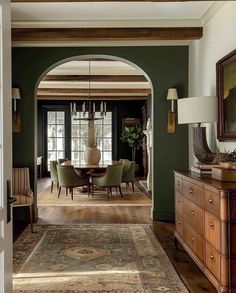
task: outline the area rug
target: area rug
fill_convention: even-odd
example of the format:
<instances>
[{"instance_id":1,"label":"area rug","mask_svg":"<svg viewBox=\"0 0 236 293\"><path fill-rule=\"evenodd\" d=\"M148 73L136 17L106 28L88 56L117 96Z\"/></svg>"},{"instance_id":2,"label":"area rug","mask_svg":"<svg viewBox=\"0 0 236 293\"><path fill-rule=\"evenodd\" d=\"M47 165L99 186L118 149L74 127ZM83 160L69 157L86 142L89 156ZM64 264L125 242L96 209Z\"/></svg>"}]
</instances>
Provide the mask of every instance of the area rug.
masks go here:
<instances>
[{"instance_id":1,"label":"area rug","mask_svg":"<svg viewBox=\"0 0 236 293\"><path fill-rule=\"evenodd\" d=\"M147 225L131 224L99 225L89 224L63 226L49 225L51 226L35 225L35 233L31 233L28 227L14 244L14 274L13 281L14 293L100 293L104 292L121 293L138 293L179 292L183 293L188 292L173 267L166 254Z\"/></svg>"},{"instance_id":2,"label":"area rug","mask_svg":"<svg viewBox=\"0 0 236 293\"><path fill-rule=\"evenodd\" d=\"M122 199L118 191L117 195L113 187L113 193L108 202L106 190L96 190L94 196L95 197L88 197L87 192L81 192L79 187L74 189L74 198L72 202L70 195L66 197L65 188L62 188L60 196L58 200L57 191L55 187L52 194L50 191L50 187L49 187L38 193L37 204L39 206L117 206L117 205L121 206L125 205L126 206L151 206L152 202L148 197L135 186L134 194L131 187L126 189L123 184L122 189L123 197Z\"/></svg>"}]
</instances>

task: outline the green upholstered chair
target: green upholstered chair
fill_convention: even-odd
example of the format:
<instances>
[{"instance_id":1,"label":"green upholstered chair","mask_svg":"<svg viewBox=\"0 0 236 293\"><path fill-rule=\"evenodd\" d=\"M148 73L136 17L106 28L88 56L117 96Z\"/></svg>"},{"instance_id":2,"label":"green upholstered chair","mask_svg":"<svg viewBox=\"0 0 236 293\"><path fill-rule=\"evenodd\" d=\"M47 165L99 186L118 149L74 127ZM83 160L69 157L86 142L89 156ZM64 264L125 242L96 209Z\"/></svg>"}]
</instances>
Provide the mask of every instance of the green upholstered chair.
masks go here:
<instances>
[{"instance_id":1,"label":"green upholstered chair","mask_svg":"<svg viewBox=\"0 0 236 293\"><path fill-rule=\"evenodd\" d=\"M53 189L54 181L57 185L57 189L58 187L58 179L57 168L58 162L56 161L50 161L50 169L51 185L51 194L53 191Z\"/></svg>"},{"instance_id":2,"label":"green upholstered chair","mask_svg":"<svg viewBox=\"0 0 236 293\"><path fill-rule=\"evenodd\" d=\"M118 187L121 197L123 197L120 184L121 182L123 168L123 164L117 164L115 165L108 165L106 171L104 175L99 177L91 175L92 177L92 185L98 185L96 186L108 188L107 189L107 195L109 201L109 195L112 194L112 187ZM93 194L93 186L92 187L92 196Z\"/></svg>"},{"instance_id":3,"label":"green upholstered chair","mask_svg":"<svg viewBox=\"0 0 236 293\"><path fill-rule=\"evenodd\" d=\"M84 186L87 185L89 191L89 179L88 175L87 177L80 178L76 173L73 166L67 165L69 166L66 166L58 165L57 168L59 184L59 186L58 199L60 196L61 188L64 187L67 189L65 190L69 190L71 194L71 198L73 201L73 189L76 187Z\"/></svg>"},{"instance_id":4,"label":"green upholstered chair","mask_svg":"<svg viewBox=\"0 0 236 293\"><path fill-rule=\"evenodd\" d=\"M67 159L69 158L60 158L62 159L58 159L58 164L61 164L69 160Z\"/></svg>"},{"instance_id":5,"label":"green upholstered chair","mask_svg":"<svg viewBox=\"0 0 236 293\"><path fill-rule=\"evenodd\" d=\"M13 208L20 207L28 207L30 219L31 227L31 232L33 232L33 201L34 203L33 197L33 193L30 187L29 170L29 168L25 167L21 168L13 168L12 181L13 194L13 198L16 200L13 204Z\"/></svg>"},{"instance_id":6,"label":"green upholstered chair","mask_svg":"<svg viewBox=\"0 0 236 293\"><path fill-rule=\"evenodd\" d=\"M133 191L134 194L134 190L135 172L135 163L134 161L130 161L126 159L120 159L119 162L123 164L123 172L121 181L122 183L126 183L126 187L127 186L130 184L128 183L132 183L132 187Z\"/></svg>"}]
</instances>

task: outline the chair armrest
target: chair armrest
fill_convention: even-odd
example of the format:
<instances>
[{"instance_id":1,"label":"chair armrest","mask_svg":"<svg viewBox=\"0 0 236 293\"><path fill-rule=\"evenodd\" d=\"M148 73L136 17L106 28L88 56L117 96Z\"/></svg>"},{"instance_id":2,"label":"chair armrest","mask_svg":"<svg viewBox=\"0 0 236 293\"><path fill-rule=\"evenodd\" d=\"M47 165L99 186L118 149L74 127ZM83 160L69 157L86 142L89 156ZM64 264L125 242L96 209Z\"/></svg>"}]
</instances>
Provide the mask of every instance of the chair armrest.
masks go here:
<instances>
[{"instance_id":1,"label":"chair armrest","mask_svg":"<svg viewBox=\"0 0 236 293\"><path fill-rule=\"evenodd\" d=\"M33 192L29 186L26 191L26 196L28 197L32 197L33 199Z\"/></svg>"}]
</instances>

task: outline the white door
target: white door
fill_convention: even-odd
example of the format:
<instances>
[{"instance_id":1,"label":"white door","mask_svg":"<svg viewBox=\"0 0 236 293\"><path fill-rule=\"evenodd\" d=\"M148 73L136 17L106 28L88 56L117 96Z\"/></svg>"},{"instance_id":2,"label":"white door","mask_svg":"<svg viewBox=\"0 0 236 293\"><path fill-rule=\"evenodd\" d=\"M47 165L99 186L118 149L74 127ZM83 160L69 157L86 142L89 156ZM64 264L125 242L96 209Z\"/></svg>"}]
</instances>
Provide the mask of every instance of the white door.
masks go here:
<instances>
[{"instance_id":1,"label":"white door","mask_svg":"<svg viewBox=\"0 0 236 293\"><path fill-rule=\"evenodd\" d=\"M0 0L0 293L8 293L12 292L12 224L10 219L11 205L7 205L8 197L11 197L11 184L12 162L12 149L11 110L12 103L11 98L11 36L10 9L10 1L6 0Z\"/></svg>"}]
</instances>

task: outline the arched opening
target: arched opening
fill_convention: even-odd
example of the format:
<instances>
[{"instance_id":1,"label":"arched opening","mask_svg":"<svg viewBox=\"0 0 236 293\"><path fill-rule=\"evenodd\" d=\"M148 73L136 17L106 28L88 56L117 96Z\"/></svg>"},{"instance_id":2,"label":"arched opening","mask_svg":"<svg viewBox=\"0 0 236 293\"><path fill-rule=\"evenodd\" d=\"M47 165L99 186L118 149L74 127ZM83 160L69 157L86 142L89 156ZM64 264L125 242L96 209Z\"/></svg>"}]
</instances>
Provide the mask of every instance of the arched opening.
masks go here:
<instances>
[{"instance_id":1,"label":"arched opening","mask_svg":"<svg viewBox=\"0 0 236 293\"><path fill-rule=\"evenodd\" d=\"M35 88L35 97L37 101L35 110L37 114L44 107L44 111L41 112L41 119L37 116L36 127L39 134L39 123L48 129L57 128L59 124L44 125L48 118L48 113L55 113L51 116L64 112L64 121L66 120L68 125L64 124L64 130L61 129L65 136L51 137L42 133L38 136L41 140L41 146L45 153L39 152L39 142L34 142L37 148L36 155L36 162L38 157L44 157L44 162L43 173L48 175L49 163L50 160L57 160L63 157L84 163L82 141L78 142L78 138L73 136L73 128L80 127L80 133L84 126L82 122L74 124L71 118L71 110L75 104L78 112L82 116L82 104L89 99L86 97L90 95L97 108L101 101L106 102L108 111L110 110L112 116L116 115L116 121L112 117L110 126L111 138L106 137L102 138L110 142L111 148L107 150L104 142L101 143L102 153L101 159L103 164L109 163L107 158L117 160L125 157L124 152L117 151L118 145L122 144L120 140L120 130L130 123L137 123L138 119L132 121L134 111L129 115L118 120L117 119L121 109L119 106L123 102L129 102L132 108L137 105L137 97L139 105L145 104L149 112L146 116L146 120L141 117L139 122L145 130L148 117L152 122L153 102L153 88L151 80L147 74L137 65L125 59L118 57L106 55L82 55L61 60L48 68L39 78ZM141 164L141 170L138 176L143 176L141 188L143 188L150 192L153 189L151 177L153 173L152 154L152 149L151 144L147 146L149 153L143 143L144 151L137 153L139 165ZM102 62L106 63L110 66L112 62L120 65L119 70L112 68L113 72L109 74L108 70L99 68ZM152 126L149 121L148 141L152 140ZM92 62L98 66L97 70L93 76L91 68ZM114 108L114 101L120 100L119 105ZM54 145L53 151L48 149L49 144ZM139 159L146 151L146 158ZM80 76L79 81L75 82L76 76ZM67 74L62 74L63 70L68 70ZM60 149L55 148L58 143L60 145ZM102 77L110 81L104 80L102 85ZM130 152L127 155L131 161ZM152 210L154 205L152 196ZM118 89L116 83L120 83ZM129 84L125 78L130 80ZM61 147L64 141L64 148ZM144 166L145 159L147 166ZM105 127L109 124L105 122ZM116 74L119 71L119 76Z\"/></svg>"}]
</instances>

